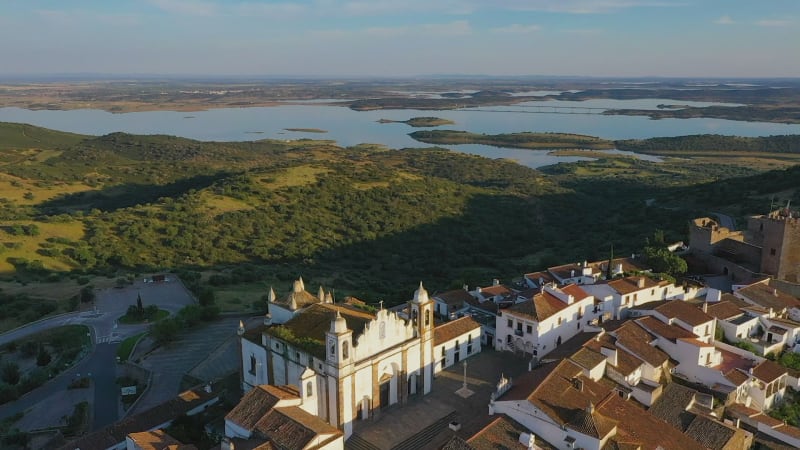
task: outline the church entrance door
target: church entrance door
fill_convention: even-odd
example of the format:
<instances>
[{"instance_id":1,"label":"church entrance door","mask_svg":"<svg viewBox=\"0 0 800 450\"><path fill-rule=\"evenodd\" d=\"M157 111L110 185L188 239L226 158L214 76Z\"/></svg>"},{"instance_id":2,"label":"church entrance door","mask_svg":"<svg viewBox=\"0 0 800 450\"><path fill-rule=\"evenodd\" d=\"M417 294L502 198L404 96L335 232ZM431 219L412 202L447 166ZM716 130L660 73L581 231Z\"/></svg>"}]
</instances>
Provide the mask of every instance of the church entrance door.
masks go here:
<instances>
[{"instance_id":1,"label":"church entrance door","mask_svg":"<svg viewBox=\"0 0 800 450\"><path fill-rule=\"evenodd\" d=\"M389 405L390 382L388 380L380 384L380 408L383 409L387 408Z\"/></svg>"}]
</instances>

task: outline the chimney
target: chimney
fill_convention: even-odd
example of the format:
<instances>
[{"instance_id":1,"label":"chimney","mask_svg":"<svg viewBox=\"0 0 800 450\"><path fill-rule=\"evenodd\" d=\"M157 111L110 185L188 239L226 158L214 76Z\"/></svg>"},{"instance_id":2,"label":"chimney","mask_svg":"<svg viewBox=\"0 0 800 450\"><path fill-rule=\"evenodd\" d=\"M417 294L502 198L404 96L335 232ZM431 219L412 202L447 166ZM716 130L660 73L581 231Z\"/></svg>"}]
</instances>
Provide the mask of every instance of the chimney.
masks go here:
<instances>
[{"instance_id":1,"label":"chimney","mask_svg":"<svg viewBox=\"0 0 800 450\"><path fill-rule=\"evenodd\" d=\"M492 285L494 286L498 286L500 283L499 279L496 279L496 278L492 280Z\"/></svg>"},{"instance_id":2,"label":"chimney","mask_svg":"<svg viewBox=\"0 0 800 450\"><path fill-rule=\"evenodd\" d=\"M778 293L777 289L773 289L773 296L778 297Z\"/></svg>"},{"instance_id":3,"label":"chimney","mask_svg":"<svg viewBox=\"0 0 800 450\"><path fill-rule=\"evenodd\" d=\"M465 284L464 283L463 288L465 291L468 291L468 286L469 285Z\"/></svg>"},{"instance_id":4,"label":"chimney","mask_svg":"<svg viewBox=\"0 0 800 450\"><path fill-rule=\"evenodd\" d=\"M212 391L212 389L210 383L204 386L204 391L207 393L211 393Z\"/></svg>"},{"instance_id":5,"label":"chimney","mask_svg":"<svg viewBox=\"0 0 800 450\"><path fill-rule=\"evenodd\" d=\"M572 380L572 384L574 388L581 392L583 392L583 383L581 379L577 378L573 378Z\"/></svg>"},{"instance_id":6,"label":"chimney","mask_svg":"<svg viewBox=\"0 0 800 450\"><path fill-rule=\"evenodd\" d=\"M706 313L707 313L708 304L707 302L703 302L702 307L703 312Z\"/></svg>"},{"instance_id":7,"label":"chimney","mask_svg":"<svg viewBox=\"0 0 800 450\"><path fill-rule=\"evenodd\" d=\"M575 276L575 270L573 270L575 269L571 270L570 275L571 278Z\"/></svg>"},{"instance_id":8,"label":"chimney","mask_svg":"<svg viewBox=\"0 0 800 450\"><path fill-rule=\"evenodd\" d=\"M623 273L623 267L622 263L618 263L615 270L614 271L614 275Z\"/></svg>"},{"instance_id":9,"label":"chimney","mask_svg":"<svg viewBox=\"0 0 800 450\"><path fill-rule=\"evenodd\" d=\"M637 281L637 287L640 288L640 289L645 287L645 278L643 277L639 277Z\"/></svg>"},{"instance_id":10,"label":"chimney","mask_svg":"<svg viewBox=\"0 0 800 450\"><path fill-rule=\"evenodd\" d=\"M535 435L531 433L532 434L526 433L521 433L519 437L519 442L529 450L537 448L535 444Z\"/></svg>"}]
</instances>

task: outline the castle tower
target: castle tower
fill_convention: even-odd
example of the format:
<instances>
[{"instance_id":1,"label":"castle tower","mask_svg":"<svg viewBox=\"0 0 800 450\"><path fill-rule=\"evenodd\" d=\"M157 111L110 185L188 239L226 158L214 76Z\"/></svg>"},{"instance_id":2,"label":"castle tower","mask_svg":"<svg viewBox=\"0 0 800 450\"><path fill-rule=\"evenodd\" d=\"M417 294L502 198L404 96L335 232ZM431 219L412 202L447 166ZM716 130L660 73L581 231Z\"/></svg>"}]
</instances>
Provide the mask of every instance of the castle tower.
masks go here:
<instances>
[{"instance_id":1,"label":"castle tower","mask_svg":"<svg viewBox=\"0 0 800 450\"><path fill-rule=\"evenodd\" d=\"M431 389L434 369L433 352L433 336L434 324L433 315L434 303L429 297L427 292L423 286L421 281L419 287L415 292L414 296L409 306L411 321L414 327L416 336L420 339L420 360L421 376L417 380L418 385L416 391L425 394L429 393Z\"/></svg>"}]
</instances>

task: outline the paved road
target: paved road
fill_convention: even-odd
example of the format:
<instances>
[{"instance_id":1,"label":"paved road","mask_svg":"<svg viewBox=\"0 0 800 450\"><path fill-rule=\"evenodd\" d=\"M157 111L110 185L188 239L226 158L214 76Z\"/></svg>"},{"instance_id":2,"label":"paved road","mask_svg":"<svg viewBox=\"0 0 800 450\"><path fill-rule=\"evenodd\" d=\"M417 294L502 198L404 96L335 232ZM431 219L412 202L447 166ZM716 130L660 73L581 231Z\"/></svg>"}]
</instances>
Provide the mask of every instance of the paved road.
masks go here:
<instances>
[{"instance_id":1,"label":"paved road","mask_svg":"<svg viewBox=\"0 0 800 450\"><path fill-rule=\"evenodd\" d=\"M72 324L82 324L90 327L94 345L91 354L82 361L44 385L12 403L0 406L0 418L26 410L43 401L58 402L60 394L64 392L72 379L91 373L94 389L94 405L92 429L97 429L114 422L119 419L119 388L116 384L116 350L120 342L127 337L143 332L149 325L118 325L116 321L120 316L124 315L129 305L135 304L137 295L141 295L144 305L155 304L173 314L188 304L193 303L193 298L180 281L174 281L167 283L146 283L138 282L130 287L122 289L109 289L97 292L96 311L66 314L36 322L0 335L0 345L52 328Z\"/></svg>"}]
</instances>

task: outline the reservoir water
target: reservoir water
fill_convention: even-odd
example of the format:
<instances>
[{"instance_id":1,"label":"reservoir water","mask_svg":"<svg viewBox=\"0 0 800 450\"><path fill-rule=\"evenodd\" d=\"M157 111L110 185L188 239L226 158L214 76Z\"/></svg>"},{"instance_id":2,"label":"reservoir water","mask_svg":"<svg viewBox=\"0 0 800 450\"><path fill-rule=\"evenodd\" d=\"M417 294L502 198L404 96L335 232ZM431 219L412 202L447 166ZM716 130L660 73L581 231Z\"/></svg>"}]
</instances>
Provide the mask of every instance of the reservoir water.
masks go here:
<instances>
[{"instance_id":1,"label":"reservoir water","mask_svg":"<svg viewBox=\"0 0 800 450\"><path fill-rule=\"evenodd\" d=\"M662 104L703 106L707 104L663 99L643 99L639 100L591 100L580 102L555 101L522 103L517 105L486 107L441 111L399 110L354 111L346 107L314 104L286 105L272 107L230 108L191 112L157 111L114 114L100 110L86 109L65 111L0 108L0 121L27 123L52 129L92 135L101 135L118 131L139 134L167 134L205 141L240 141L264 139L330 139L343 146L370 143L382 144L392 148L430 147L407 136L416 129L402 123L377 123L380 118L400 121L419 116L434 116L452 120L455 124L436 128L462 130L490 134L528 131L535 132L559 132L585 134L610 139L622 139L699 134L718 134L748 136L762 136L784 134L800 134L800 125L735 121L705 118L652 120L646 117L572 113L568 110L546 111L549 106L575 108L574 112L580 112L580 108L619 108L652 109ZM548 155L546 150L501 149L482 145L446 146L453 150L495 158L509 158L531 167L583 159L576 157L560 157ZM294 132L286 128L322 129L328 133Z\"/></svg>"}]
</instances>

